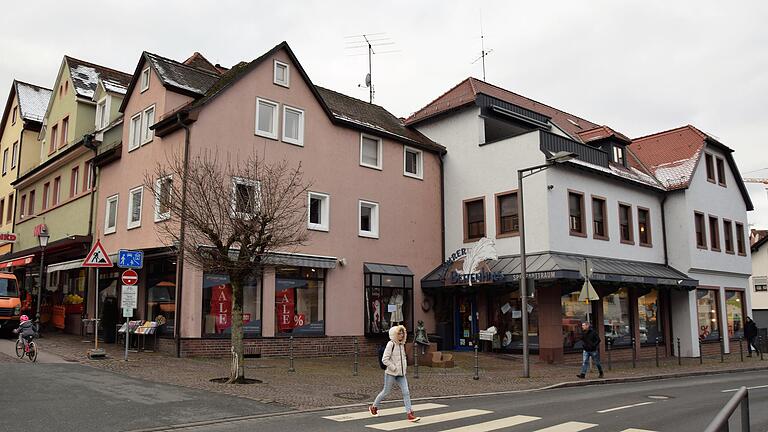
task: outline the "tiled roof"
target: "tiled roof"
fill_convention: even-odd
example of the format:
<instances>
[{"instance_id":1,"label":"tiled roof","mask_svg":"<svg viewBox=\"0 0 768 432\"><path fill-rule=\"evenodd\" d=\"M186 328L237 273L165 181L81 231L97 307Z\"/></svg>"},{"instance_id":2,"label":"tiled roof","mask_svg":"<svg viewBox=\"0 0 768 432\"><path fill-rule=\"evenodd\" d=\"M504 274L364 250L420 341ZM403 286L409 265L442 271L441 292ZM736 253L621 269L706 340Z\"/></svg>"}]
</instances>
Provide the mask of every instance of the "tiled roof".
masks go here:
<instances>
[{"instance_id":1,"label":"tiled roof","mask_svg":"<svg viewBox=\"0 0 768 432\"><path fill-rule=\"evenodd\" d=\"M74 86L78 95L87 98L92 98L95 92L99 79L110 81L122 86L127 87L131 81L132 75L102 66L87 62L67 56L64 56L70 70L70 75Z\"/></svg>"},{"instance_id":2,"label":"tiled roof","mask_svg":"<svg viewBox=\"0 0 768 432\"><path fill-rule=\"evenodd\" d=\"M205 70L154 54L146 52L146 56L165 86L173 87L179 90L197 95L202 96L219 80L219 73L207 70Z\"/></svg>"},{"instance_id":3,"label":"tiled roof","mask_svg":"<svg viewBox=\"0 0 768 432\"><path fill-rule=\"evenodd\" d=\"M210 72L217 74L221 74L221 71L201 54L198 52L194 52L190 57L183 62L183 64L187 65Z\"/></svg>"},{"instance_id":4,"label":"tiled roof","mask_svg":"<svg viewBox=\"0 0 768 432\"><path fill-rule=\"evenodd\" d=\"M589 121L496 86L475 78L469 77L436 99L407 118L405 122L410 125L475 102L477 94L481 93L550 117L553 123L568 134L575 140L580 141L579 132L590 130L599 126Z\"/></svg>"},{"instance_id":5,"label":"tiled roof","mask_svg":"<svg viewBox=\"0 0 768 432\"><path fill-rule=\"evenodd\" d=\"M695 127L687 125L682 127L650 135L633 140L630 148L658 180L669 190L683 189L688 187L696 167L707 136Z\"/></svg>"},{"instance_id":6,"label":"tiled roof","mask_svg":"<svg viewBox=\"0 0 768 432\"><path fill-rule=\"evenodd\" d=\"M125 95L127 91L127 87L120 83L109 80L102 80L102 82L106 91L123 95Z\"/></svg>"},{"instance_id":7,"label":"tiled roof","mask_svg":"<svg viewBox=\"0 0 768 432\"><path fill-rule=\"evenodd\" d=\"M18 97L20 113L23 119L38 122L42 122L52 93L52 90L38 86L17 81L15 81L16 91Z\"/></svg>"},{"instance_id":8,"label":"tiled roof","mask_svg":"<svg viewBox=\"0 0 768 432\"><path fill-rule=\"evenodd\" d=\"M584 143L609 138L614 138L624 142L628 144L631 142L631 139L607 126L603 125L595 128L579 132L577 132L578 135Z\"/></svg>"}]
</instances>

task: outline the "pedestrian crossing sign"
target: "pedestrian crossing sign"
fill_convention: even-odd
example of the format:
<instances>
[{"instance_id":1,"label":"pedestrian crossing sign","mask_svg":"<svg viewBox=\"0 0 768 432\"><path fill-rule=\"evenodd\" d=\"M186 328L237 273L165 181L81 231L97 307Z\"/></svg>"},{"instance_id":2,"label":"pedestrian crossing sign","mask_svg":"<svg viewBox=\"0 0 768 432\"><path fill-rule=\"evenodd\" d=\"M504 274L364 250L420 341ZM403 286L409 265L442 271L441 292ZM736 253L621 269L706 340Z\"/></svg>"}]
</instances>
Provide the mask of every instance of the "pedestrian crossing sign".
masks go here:
<instances>
[{"instance_id":1,"label":"pedestrian crossing sign","mask_svg":"<svg viewBox=\"0 0 768 432\"><path fill-rule=\"evenodd\" d=\"M98 239L86 257L81 267L113 267L113 264L106 251L100 242Z\"/></svg>"}]
</instances>

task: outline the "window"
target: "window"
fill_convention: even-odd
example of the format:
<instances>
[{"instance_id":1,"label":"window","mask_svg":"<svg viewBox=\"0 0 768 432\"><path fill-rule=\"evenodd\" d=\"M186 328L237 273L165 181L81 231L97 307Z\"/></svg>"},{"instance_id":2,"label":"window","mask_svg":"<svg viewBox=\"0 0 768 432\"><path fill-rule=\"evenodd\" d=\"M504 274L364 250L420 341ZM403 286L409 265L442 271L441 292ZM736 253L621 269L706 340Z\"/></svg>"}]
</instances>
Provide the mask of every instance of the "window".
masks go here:
<instances>
[{"instance_id":1,"label":"window","mask_svg":"<svg viewBox=\"0 0 768 432\"><path fill-rule=\"evenodd\" d=\"M708 221L709 219L710 244L710 249L713 251L721 251L720 245L719 226L718 222L718 218L714 216L709 216Z\"/></svg>"},{"instance_id":2,"label":"window","mask_svg":"<svg viewBox=\"0 0 768 432\"><path fill-rule=\"evenodd\" d=\"M222 274L204 273L203 278L202 303L203 313L203 335L209 337L231 337L232 314L231 310L232 302L232 288L228 275ZM258 276L247 276L242 288L243 294L243 331L247 337L256 337L261 335L261 289ZM175 280L175 275L169 275L170 280ZM167 293L171 295L175 294L172 289ZM173 306L173 302L169 302L169 306Z\"/></svg>"},{"instance_id":3,"label":"window","mask_svg":"<svg viewBox=\"0 0 768 432\"><path fill-rule=\"evenodd\" d=\"M151 142L154 136L154 131L149 128L155 123L155 107L154 105L144 110L143 115L142 126L141 145Z\"/></svg>"},{"instance_id":4,"label":"window","mask_svg":"<svg viewBox=\"0 0 768 432\"><path fill-rule=\"evenodd\" d=\"M365 334L370 336L386 334L393 325L400 323L408 327L412 325L413 305L413 275L373 273L368 271L366 266L364 275L365 279Z\"/></svg>"},{"instance_id":5,"label":"window","mask_svg":"<svg viewBox=\"0 0 768 432\"><path fill-rule=\"evenodd\" d=\"M315 192L309 192L308 197L308 228L314 230L325 231L329 231L329 195Z\"/></svg>"},{"instance_id":6,"label":"window","mask_svg":"<svg viewBox=\"0 0 768 432\"><path fill-rule=\"evenodd\" d=\"M303 146L304 128L304 111L299 109L285 106L283 108L283 141L287 143Z\"/></svg>"},{"instance_id":7,"label":"window","mask_svg":"<svg viewBox=\"0 0 768 432\"><path fill-rule=\"evenodd\" d=\"M23 219L25 215L26 203L26 195L22 195L19 208L19 219Z\"/></svg>"},{"instance_id":8,"label":"window","mask_svg":"<svg viewBox=\"0 0 768 432\"><path fill-rule=\"evenodd\" d=\"M50 182L46 182L43 187L42 208L43 210L47 209L49 205L50 193Z\"/></svg>"},{"instance_id":9,"label":"window","mask_svg":"<svg viewBox=\"0 0 768 432\"><path fill-rule=\"evenodd\" d=\"M622 243L630 244L634 244L634 235L632 223L632 206L628 204L619 203L619 211L620 233L620 239Z\"/></svg>"},{"instance_id":10,"label":"window","mask_svg":"<svg viewBox=\"0 0 768 432\"><path fill-rule=\"evenodd\" d=\"M147 67L141 71L141 77L140 79L141 81L140 93L145 91L149 88L150 82L150 69L151 68Z\"/></svg>"},{"instance_id":11,"label":"window","mask_svg":"<svg viewBox=\"0 0 768 432\"><path fill-rule=\"evenodd\" d=\"M422 179L423 177L423 155L422 151L408 147L404 147L404 175L407 176Z\"/></svg>"},{"instance_id":12,"label":"window","mask_svg":"<svg viewBox=\"0 0 768 432\"><path fill-rule=\"evenodd\" d=\"M697 310L699 330L699 336L701 340L719 340L720 334L718 312L718 291L707 289L696 289L697 303Z\"/></svg>"},{"instance_id":13,"label":"window","mask_svg":"<svg viewBox=\"0 0 768 432\"><path fill-rule=\"evenodd\" d=\"M57 142L58 136L58 125L54 125L51 130L51 133L49 145L49 154L54 152L56 149Z\"/></svg>"},{"instance_id":14,"label":"window","mask_svg":"<svg viewBox=\"0 0 768 432\"><path fill-rule=\"evenodd\" d=\"M710 153L705 153L706 176L707 180L715 184L715 175L714 160L713 155L709 154Z\"/></svg>"},{"instance_id":15,"label":"window","mask_svg":"<svg viewBox=\"0 0 768 432\"><path fill-rule=\"evenodd\" d=\"M61 178L57 176L54 180L53 192L52 197L52 206L55 206L59 204L60 200L60 194Z\"/></svg>"},{"instance_id":16,"label":"window","mask_svg":"<svg viewBox=\"0 0 768 432\"><path fill-rule=\"evenodd\" d=\"M170 201L172 198L172 176L167 176L157 180L155 184L155 214L154 218L155 222L163 221L170 218Z\"/></svg>"},{"instance_id":17,"label":"window","mask_svg":"<svg viewBox=\"0 0 768 432\"><path fill-rule=\"evenodd\" d=\"M723 234L725 245L725 251L730 254L734 254L733 233L733 229L732 222L728 220L724 219L723 222Z\"/></svg>"},{"instance_id":18,"label":"window","mask_svg":"<svg viewBox=\"0 0 768 432\"><path fill-rule=\"evenodd\" d=\"M360 165L377 169L382 169L382 144L380 139L370 136L361 134L360 161Z\"/></svg>"},{"instance_id":19,"label":"window","mask_svg":"<svg viewBox=\"0 0 768 432\"><path fill-rule=\"evenodd\" d=\"M62 147L66 146L68 142L68 117L66 117L62 120L62 124L60 142L59 146Z\"/></svg>"},{"instance_id":20,"label":"window","mask_svg":"<svg viewBox=\"0 0 768 432\"><path fill-rule=\"evenodd\" d=\"M12 125L15 125L17 116L18 107L16 106L14 106L12 111L12 115L11 119L12 121Z\"/></svg>"},{"instance_id":21,"label":"window","mask_svg":"<svg viewBox=\"0 0 768 432\"><path fill-rule=\"evenodd\" d=\"M275 273L275 336L286 335L324 335L325 270L316 268L279 266Z\"/></svg>"},{"instance_id":22,"label":"window","mask_svg":"<svg viewBox=\"0 0 768 432\"><path fill-rule=\"evenodd\" d=\"M11 162L11 169L16 168L18 156L18 141L13 143L12 147Z\"/></svg>"},{"instance_id":23,"label":"window","mask_svg":"<svg viewBox=\"0 0 768 432\"><path fill-rule=\"evenodd\" d=\"M569 191L568 194L569 218L569 231L571 235L582 236L586 236L584 202L584 197L582 193L573 191Z\"/></svg>"},{"instance_id":24,"label":"window","mask_svg":"<svg viewBox=\"0 0 768 432\"><path fill-rule=\"evenodd\" d=\"M288 65L277 60L274 60L274 84L280 85L285 87L289 87L289 67Z\"/></svg>"},{"instance_id":25,"label":"window","mask_svg":"<svg viewBox=\"0 0 768 432\"><path fill-rule=\"evenodd\" d=\"M755 291L764 292L768 291L768 277L762 276L764 277L759 277L755 276L754 279L754 289Z\"/></svg>"},{"instance_id":26,"label":"window","mask_svg":"<svg viewBox=\"0 0 768 432\"><path fill-rule=\"evenodd\" d=\"M379 238L379 204L372 202L360 200L359 203L359 236L371 238Z\"/></svg>"},{"instance_id":27,"label":"window","mask_svg":"<svg viewBox=\"0 0 768 432\"><path fill-rule=\"evenodd\" d=\"M109 124L110 110L110 103L109 96L105 96L102 100L98 102L96 109L96 128L97 130L105 128Z\"/></svg>"},{"instance_id":28,"label":"window","mask_svg":"<svg viewBox=\"0 0 768 432\"><path fill-rule=\"evenodd\" d=\"M3 199L0 199L0 219L4 213L5 207L5 198L1 198Z\"/></svg>"},{"instance_id":29,"label":"window","mask_svg":"<svg viewBox=\"0 0 768 432\"><path fill-rule=\"evenodd\" d=\"M694 212L695 222L695 231L696 237L697 247L701 249L707 249L706 230L704 216L702 213Z\"/></svg>"},{"instance_id":30,"label":"window","mask_svg":"<svg viewBox=\"0 0 768 432\"><path fill-rule=\"evenodd\" d=\"M605 334L605 343L610 344L614 347L625 346L631 346L633 329L630 316L629 299L629 293L627 288L620 288L619 290L602 298L603 312L604 313L603 322Z\"/></svg>"},{"instance_id":31,"label":"window","mask_svg":"<svg viewBox=\"0 0 768 432\"><path fill-rule=\"evenodd\" d=\"M579 292L577 291L562 296L561 300L563 339L564 352L582 351L583 347L581 340L582 331L581 326L581 322L591 322L594 326L596 323L596 314L593 309L593 302L578 301Z\"/></svg>"},{"instance_id":32,"label":"window","mask_svg":"<svg viewBox=\"0 0 768 432\"><path fill-rule=\"evenodd\" d=\"M264 99L257 98L256 121L256 129L255 134L258 135L273 139L277 139L278 118L277 109L278 111L278 104Z\"/></svg>"},{"instance_id":33,"label":"window","mask_svg":"<svg viewBox=\"0 0 768 432\"><path fill-rule=\"evenodd\" d=\"M649 213L649 209L638 207L637 216L638 214L638 235L639 245L648 247L652 246L651 227L650 217Z\"/></svg>"},{"instance_id":34,"label":"window","mask_svg":"<svg viewBox=\"0 0 768 432\"><path fill-rule=\"evenodd\" d=\"M654 344L659 337L659 342L663 342L664 337L662 324L660 303L659 298L659 290L654 288L650 290L647 294L638 297L638 311L640 339L641 344Z\"/></svg>"},{"instance_id":35,"label":"window","mask_svg":"<svg viewBox=\"0 0 768 432\"><path fill-rule=\"evenodd\" d=\"M489 324L497 328L498 334L494 347L509 353L519 353L522 348L522 320L520 314L522 310L522 302L518 289L510 292L492 292L489 305L492 310L496 310L495 316ZM529 312L528 319L529 345L534 346L539 346L539 336L538 305L536 297L529 297L527 301ZM458 308L461 313L462 302L462 297L458 297ZM466 311L468 308L471 315L471 308L464 307ZM502 313L504 309L508 313ZM468 315L465 312L462 316ZM463 325L469 327L467 323Z\"/></svg>"},{"instance_id":36,"label":"window","mask_svg":"<svg viewBox=\"0 0 768 432\"><path fill-rule=\"evenodd\" d=\"M233 216L243 218L249 218L253 216L258 209L258 198L260 185L257 181L240 178L233 178L233 185L232 208Z\"/></svg>"},{"instance_id":37,"label":"window","mask_svg":"<svg viewBox=\"0 0 768 432\"><path fill-rule=\"evenodd\" d=\"M105 220L105 224L104 233L107 234L114 233L116 230L116 222L118 207L118 195L114 195L106 199Z\"/></svg>"},{"instance_id":38,"label":"window","mask_svg":"<svg viewBox=\"0 0 768 432\"><path fill-rule=\"evenodd\" d=\"M613 148L614 162L621 165L626 166L625 159L625 150L624 148L620 146L614 145Z\"/></svg>"},{"instance_id":39,"label":"window","mask_svg":"<svg viewBox=\"0 0 768 432\"><path fill-rule=\"evenodd\" d=\"M723 159L718 157L716 160L717 174L718 180L718 184L722 186L726 186L726 177L725 172L724 161Z\"/></svg>"},{"instance_id":40,"label":"window","mask_svg":"<svg viewBox=\"0 0 768 432\"><path fill-rule=\"evenodd\" d=\"M746 256L745 244L744 227L742 223L737 222L735 223L736 229L736 240L738 252L739 255Z\"/></svg>"},{"instance_id":41,"label":"window","mask_svg":"<svg viewBox=\"0 0 768 432\"><path fill-rule=\"evenodd\" d=\"M92 179L94 166L93 164L93 160L90 160L85 163L85 171L83 187L83 191L87 191L91 190L92 186Z\"/></svg>"},{"instance_id":42,"label":"window","mask_svg":"<svg viewBox=\"0 0 768 432\"><path fill-rule=\"evenodd\" d=\"M155 260L145 260L146 272L146 316L155 321L158 316L162 315L166 320L166 325L160 326L157 331L161 337L173 337L174 322L176 316L175 309L176 265L176 260L162 258ZM210 308L207 312L212 312Z\"/></svg>"},{"instance_id":43,"label":"window","mask_svg":"<svg viewBox=\"0 0 768 432\"><path fill-rule=\"evenodd\" d=\"M28 215L34 215L35 213L35 205L36 191L32 189L29 193L29 208L27 214Z\"/></svg>"},{"instance_id":44,"label":"window","mask_svg":"<svg viewBox=\"0 0 768 432\"><path fill-rule=\"evenodd\" d=\"M129 152L139 147L141 143L141 121L142 115L140 113L133 116L130 120L129 131L128 150Z\"/></svg>"},{"instance_id":45,"label":"window","mask_svg":"<svg viewBox=\"0 0 768 432\"><path fill-rule=\"evenodd\" d=\"M79 179L79 166L75 166L77 167L72 168L71 172L70 193L70 197L74 197L78 193Z\"/></svg>"},{"instance_id":46,"label":"window","mask_svg":"<svg viewBox=\"0 0 768 432\"><path fill-rule=\"evenodd\" d=\"M484 198L476 198L478 199L466 200L464 202L464 241L467 242L477 240L485 237L485 202Z\"/></svg>"},{"instance_id":47,"label":"window","mask_svg":"<svg viewBox=\"0 0 768 432\"><path fill-rule=\"evenodd\" d=\"M505 237L519 234L519 222L518 197L517 192L510 192L496 195L496 215L497 237Z\"/></svg>"},{"instance_id":48,"label":"window","mask_svg":"<svg viewBox=\"0 0 768 432\"><path fill-rule=\"evenodd\" d=\"M7 148L3 150L3 154L2 171L2 175L6 175L7 174L8 150Z\"/></svg>"},{"instance_id":49,"label":"window","mask_svg":"<svg viewBox=\"0 0 768 432\"><path fill-rule=\"evenodd\" d=\"M607 230L607 215L606 200L601 197L592 196L592 201L593 231L593 236L595 239L608 240L609 238Z\"/></svg>"},{"instance_id":50,"label":"window","mask_svg":"<svg viewBox=\"0 0 768 432\"><path fill-rule=\"evenodd\" d=\"M11 223L13 218L13 213L14 195L10 194L7 201L8 205L6 213L6 223ZM2 216L1 214L0 217Z\"/></svg>"},{"instance_id":51,"label":"window","mask_svg":"<svg viewBox=\"0 0 768 432\"><path fill-rule=\"evenodd\" d=\"M728 337L732 339L737 338L744 337L744 320L745 314L744 291L729 290L725 290L726 310L726 318L728 329Z\"/></svg>"},{"instance_id":52,"label":"window","mask_svg":"<svg viewBox=\"0 0 768 432\"><path fill-rule=\"evenodd\" d=\"M143 187L139 186L129 191L128 202L128 219L127 228L130 229L138 227L141 225L141 216L143 193Z\"/></svg>"}]
</instances>

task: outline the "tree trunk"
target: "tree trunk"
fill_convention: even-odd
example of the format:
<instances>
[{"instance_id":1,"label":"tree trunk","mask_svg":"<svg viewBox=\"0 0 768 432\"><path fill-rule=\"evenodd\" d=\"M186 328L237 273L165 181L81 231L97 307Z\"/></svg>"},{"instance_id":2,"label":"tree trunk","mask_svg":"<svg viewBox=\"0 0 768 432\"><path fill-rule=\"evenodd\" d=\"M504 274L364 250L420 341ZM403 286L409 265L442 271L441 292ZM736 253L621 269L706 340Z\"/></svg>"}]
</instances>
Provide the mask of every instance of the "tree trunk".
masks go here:
<instances>
[{"instance_id":1,"label":"tree trunk","mask_svg":"<svg viewBox=\"0 0 768 432\"><path fill-rule=\"evenodd\" d=\"M245 378L244 373L244 355L243 312L243 282L238 278L232 278L230 275L230 282L232 289L231 340L232 366L231 366L230 377L228 383L233 384L243 382Z\"/></svg>"}]
</instances>

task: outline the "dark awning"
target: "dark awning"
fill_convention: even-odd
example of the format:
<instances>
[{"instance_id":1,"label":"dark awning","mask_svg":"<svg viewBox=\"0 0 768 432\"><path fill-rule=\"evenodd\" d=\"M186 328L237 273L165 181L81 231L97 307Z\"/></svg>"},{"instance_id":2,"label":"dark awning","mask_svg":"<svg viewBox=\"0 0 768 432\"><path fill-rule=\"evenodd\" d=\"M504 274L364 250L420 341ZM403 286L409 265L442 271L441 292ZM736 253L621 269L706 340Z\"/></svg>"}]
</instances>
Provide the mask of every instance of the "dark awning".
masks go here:
<instances>
[{"instance_id":1,"label":"dark awning","mask_svg":"<svg viewBox=\"0 0 768 432\"><path fill-rule=\"evenodd\" d=\"M527 278L535 280L553 280L562 279L583 280L581 269L585 259L591 260L593 271L591 280L597 282L602 281L611 282L656 285L693 289L698 285L698 281L671 267L663 264L551 252L528 255L526 259ZM490 273L500 272L504 277L496 283L518 282L520 275L520 267L521 261L519 256L505 256L488 263ZM422 288L435 288L450 285L445 283L446 277L450 277L448 267L441 265L422 279L421 284Z\"/></svg>"},{"instance_id":2,"label":"dark awning","mask_svg":"<svg viewBox=\"0 0 768 432\"><path fill-rule=\"evenodd\" d=\"M414 274L407 266L397 265L384 264L370 263L364 263L364 273L376 273L394 275L414 276Z\"/></svg>"},{"instance_id":3,"label":"dark awning","mask_svg":"<svg viewBox=\"0 0 768 432\"><path fill-rule=\"evenodd\" d=\"M333 257L314 256L297 254L277 253L271 253L265 257L264 262L265 264L276 265L281 265L301 267L308 267L330 269L336 268L337 258Z\"/></svg>"}]
</instances>

